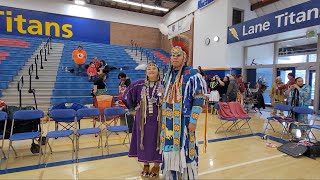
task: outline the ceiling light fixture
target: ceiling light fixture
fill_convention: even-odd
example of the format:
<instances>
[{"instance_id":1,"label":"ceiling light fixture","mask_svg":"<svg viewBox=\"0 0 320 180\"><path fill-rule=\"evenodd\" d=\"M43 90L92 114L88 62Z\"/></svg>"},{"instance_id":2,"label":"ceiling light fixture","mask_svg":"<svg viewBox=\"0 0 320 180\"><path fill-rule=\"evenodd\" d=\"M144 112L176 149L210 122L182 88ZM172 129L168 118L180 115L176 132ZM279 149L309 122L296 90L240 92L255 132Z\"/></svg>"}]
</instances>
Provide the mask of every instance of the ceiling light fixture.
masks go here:
<instances>
[{"instance_id":1,"label":"ceiling light fixture","mask_svg":"<svg viewBox=\"0 0 320 180\"><path fill-rule=\"evenodd\" d=\"M127 0L112 0L112 1L120 3L122 3L135 6L142 7L144 8L153 9L166 12L170 10L169 9L156 6L149 5L142 3L138 3Z\"/></svg>"},{"instance_id":2,"label":"ceiling light fixture","mask_svg":"<svg viewBox=\"0 0 320 180\"><path fill-rule=\"evenodd\" d=\"M84 0L75 0L75 2L74 0L75 4L80 5L85 5L86 4Z\"/></svg>"}]
</instances>

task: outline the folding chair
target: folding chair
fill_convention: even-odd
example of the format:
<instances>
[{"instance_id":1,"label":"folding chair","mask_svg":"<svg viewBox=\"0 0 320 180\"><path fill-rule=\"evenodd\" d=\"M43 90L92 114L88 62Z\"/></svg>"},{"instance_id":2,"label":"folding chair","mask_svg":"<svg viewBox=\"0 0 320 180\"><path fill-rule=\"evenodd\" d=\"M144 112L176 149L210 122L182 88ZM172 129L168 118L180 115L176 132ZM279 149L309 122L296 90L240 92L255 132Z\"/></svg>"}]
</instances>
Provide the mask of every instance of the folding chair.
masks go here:
<instances>
[{"instance_id":1,"label":"folding chair","mask_svg":"<svg viewBox=\"0 0 320 180\"><path fill-rule=\"evenodd\" d=\"M312 130L315 129L316 130L320 130L320 125L316 125L315 122L318 121L319 121L318 116L317 117L317 118L312 119L313 121L311 125L310 126L309 125L310 129L308 133L308 137L310 137L309 134L310 136L310 132L314 138L314 139L317 143L318 141L315 135ZM317 115L320 115L320 111L318 111Z\"/></svg>"},{"instance_id":2,"label":"folding chair","mask_svg":"<svg viewBox=\"0 0 320 180\"><path fill-rule=\"evenodd\" d=\"M274 116L270 116L272 117L267 117L267 124L264 130L264 134L265 134L267 129L270 129L268 128L269 124L270 126L274 132L276 132L274 128L271 123L273 121L275 121L281 124L282 127L281 140L285 134L290 135L289 131L288 130L290 122L291 124L294 120L292 118L288 117ZM289 105L281 104L275 104L274 107L274 109L279 110L285 112L289 113L287 114L289 115L292 109L293 108Z\"/></svg>"},{"instance_id":3,"label":"folding chair","mask_svg":"<svg viewBox=\"0 0 320 180\"><path fill-rule=\"evenodd\" d=\"M49 109L49 115L52 110L65 109L71 109L76 111L83 108L87 108L87 107L81 104L77 103L61 103L59 104L54 106ZM68 122L62 121L55 121L55 130L57 131L59 129L59 125L63 128L60 130L65 130L74 129L73 125L76 125L72 122L66 121ZM78 123L79 129L80 127L80 123Z\"/></svg>"},{"instance_id":4,"label":"folding chair","mask_svg":"<svg viewBox=\"0 0 320 180\"><path fill-rule=\"evenodd\" d=\"M0 135L0 137L2 140L1 150L3 157L2 155L1 160L2 158L6 158L5 154L3 150L4 144L5 134L6 130L7 120L8 117L6 112L0 111L0 122L4 122L3 133L4 134Z\"/></svg>"},{"instance_id":5,"label":"folding chair","mask_svg":"<svg viewBox=\"0 0 320 180\"><path fill-rule=\"evenodd\" d=\"M222 128L224 133L226 137L228 137L226 132L228 131L228 130L231 131L231 129L229 130L229 128L231 127L235 127L235 128L238 133L238 135L241 135L240 130L238 126L238 122L237 124L238 118L232 117L224 117L220 111L221 111L220 106L220 104L226 104L224 103L219 102L219 105L218 103L214 105L215 109L219 110L217 111L217 115L218 114L221 125L219 126L215 132L216 133L218 133L218 131L221 127ZM233 123L225 129L224 125L225 125L229 122Z\"/></svg>"},{"instance_id":6,"label":"folding chair","mask_svg":"<svg viewBox=\"0 0 320 180\"><path fill-rule=\"evenodd\" d=\"M49 131L50 124L50 120L48 126L48 132L46 138L45 150L44 157L44 163L46 163L45 158L47 145L48 145L50 150L51 154L53 153L52 149L49 143L49 139L51 138L55 138L56 139L60 137L68 137L72 142L72 160L74 160L74 151L75 153L74 140L75 133L77 126L76 115L76 111L72 109L55 109L57 110L53 110L49 113L49 117L53 119L55 121L71 123L75 123L73 124L75 125L71 126L75 128L72 130L61 130Z\"/></svg>"},{"instance_id":7,"label":"folding chair","mask_svg":"<svg viewBox=\"0 0 320 180\"><path fill-rule=\"evenodd\" d=\"M302 115L312 115L311 119L315 119L313 117L314 113L313 109L311 109L307 107L294 107L292 111L297 114ZM311 131L311 125L310 127L309 122L306 124L300 122L292 124L293 126L293 128L302 130L305 129L306 131L305 136L307 136L307 139L308 137L309 141L311 141L309 136L308 136L310 129ZM294 120L297 122L297 121L295 118ZM301 138L303 137L302 135ZM292 136L293 138L293 135Z\"/></svg>"},{"instance_id":8,"label":"folding chair","mask_svg":"<svg viewBox=\"0 0 320 180\"><path fill-rule=\"evenodd\" d=\"M109 136L113 133L124 132L126 133L126 136L122 144L124 145L125 143L126 138L128 137L130 143L129 131L127 119L126 112L124 108L118 107L114 107L116 108L106 108L104 111L104 120L105 124L108 117L108 119L113 119L121 117L119 116L124 116L126 124L125 126L110 126L111 122L110 124L106 124L106 140L105 147L107 147L108 155L109 153L109 147L108 140Z\"/></svg>"},{"instance_id":9,"label":"folding chair","mask_svg":"<svg viewBox=\"0 0 320 180\"><path fill-rule=\"evenodd\" d=\"M315 125L314 122L311 126L310 124L310 129L308 133L308 137L309 137L309 133L311 133L314 138L317 143L318 141L315 135L312 130L315 129L316 130L320 130L320 125Z\"/></svg>"},{"instance_id":10,"label":"folding chair","mask_svg":"<svg viewBox=\"0 0 320 180\"><path fill-rule=\"evenodd\" d=\"M102 156L103 155L102 138L102 132L100 128L99 127L95 128L86 128L78 129L76 133L76 159L78 163L78 153L80 148L79 147L79 139L81 135L98 134L99 134L99 140L98 147L99 149L101 145ZM100 125L101 127L102 123L100 116L100 110L97 108L86 108L84 109L79 109L77 112L77 119L78 123L82 119L86 117L99 117L100 121Z\"/></svg>"},{"instance_id":11,"label":"folding chair","mask_svg":"<svg viewBox=\"0 0 320 180\"><path fill-rule=\"evenodd\" d=\"M248 129L253 133L253 132L249 123L252 118L247 114L243 108L243 106L239 103L241 102L228 102L228 104L232 113L233 113L235 118L238 118L238 121L227 129L227 130L231 131L232 128L235 127L235 124L239 125L239 131L241 130ZM241 123L239 122L243 122L240 126L239 124ZM246 128L242 128L245 126L247 126Z\"/></svg>"},{"instance_id":12,"label":"folding chair","mask_svg":"<svg viewBox=\"0 0 320 180\"><path fill-rule=\"evenodd\" d=\"M7 158L6 165L6 170L7 168L8 163L9 159L11 146L17 157L17 154L12 145L13 140L14 141L29 140L29 139L38 141L37 139L38 137L40 141L39 144L40 147L39 154L38 164L40 164L42 151L41 147L42 141L42 136L43 122L40 122L41 126L40 130L33 132L13 133L13 129L15 121L23 121L21 120L28 121L33 121L36 119L40 119L44 117L44 112L40 110L19 110L14 113L12 122L11 127L10 135L9 140L9 145Z\"/></svg>"}]
</instances>

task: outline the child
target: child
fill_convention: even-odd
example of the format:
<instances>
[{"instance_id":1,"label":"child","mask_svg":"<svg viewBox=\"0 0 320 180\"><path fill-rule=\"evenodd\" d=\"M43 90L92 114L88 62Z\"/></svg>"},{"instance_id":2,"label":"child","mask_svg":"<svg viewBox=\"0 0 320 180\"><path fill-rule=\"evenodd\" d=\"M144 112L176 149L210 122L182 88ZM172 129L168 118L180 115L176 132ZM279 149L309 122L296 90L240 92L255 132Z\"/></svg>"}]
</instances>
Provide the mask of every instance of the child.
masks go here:
<instances>
[{"instance_id":1,"label":"child","mask_svg":"<svg viewBox=\"0 0 320 180\"><path fill-rule=\"evenodd\" d=\"M93 82L94 80L94 78L97 74L97 70L95 64L92 62L90 62L90 64L87 70L87 73L89 78L89 82Z\"/></svg>"}]
</instances>

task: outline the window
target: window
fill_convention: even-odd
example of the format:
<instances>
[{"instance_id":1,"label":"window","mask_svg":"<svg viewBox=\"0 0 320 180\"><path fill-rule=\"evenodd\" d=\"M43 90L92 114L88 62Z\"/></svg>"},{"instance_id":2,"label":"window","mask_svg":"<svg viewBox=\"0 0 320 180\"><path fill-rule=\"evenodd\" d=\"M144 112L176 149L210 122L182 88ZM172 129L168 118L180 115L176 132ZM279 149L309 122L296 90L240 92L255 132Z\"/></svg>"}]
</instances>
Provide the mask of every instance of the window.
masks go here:
<instances>
[{"instance_id":1,"label":"window","mask_svg":"<svg viewBox=\"0 0 320 180\"><path fill-rule=\"evenodd\" d=\"M273 64L274 54L274 44L272 43L270 44L261 45L257 46L249 47L247 49L247 56L246 65L269 65Z\"/></svg>"},{"instance_id":2,"label":"window","mask_svg":"<svg viewBox=\"0 0 320 180\"><path fill-rule=\"evenodd\" d=\"M243 13L244 15L244 11L242 10L237 9L233 9L232 24L233 25L238 24L243 22L244 17Z\"/></svg>"},{"instance_id":3,"label":"window","mask_svg":"<svg viewBox=\"0 0 320 180\"><path fill-rule=\"evenodd\" d=\"M293 56L283 56L278 58L278 64L287 64L302 63L306 62L307 58L307 55L295 55Z\"/></svg>"},{"instance_id":4,"label":"window","mask_svg":"<svg viewBox=\"0 0 320 180\"><path fill-rule=\"evenodd\" d=\"M317 54L311 54L307 55L309 56L309 62L316 62L317 58Z\"/></svg>"}]
</instances>

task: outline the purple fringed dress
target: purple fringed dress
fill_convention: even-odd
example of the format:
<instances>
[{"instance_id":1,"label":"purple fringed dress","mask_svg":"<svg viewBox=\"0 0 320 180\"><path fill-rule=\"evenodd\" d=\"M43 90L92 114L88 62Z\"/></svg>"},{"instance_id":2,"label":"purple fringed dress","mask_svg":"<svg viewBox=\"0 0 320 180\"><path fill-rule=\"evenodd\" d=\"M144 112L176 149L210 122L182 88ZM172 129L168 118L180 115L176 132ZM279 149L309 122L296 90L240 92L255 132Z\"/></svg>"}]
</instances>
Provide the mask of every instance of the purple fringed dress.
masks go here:
<instances>
[{"instance_id":1,"label":"purple fringed dress","mask_svg":"<svg viewBox=\"0 0 320 180\"><path fill-rule=\"evenodd\" d=\"M132 132L131 145L130 143L129 157L137 157L139 162L157 163L161 163L161 155L157 149L158 129L158 123L157 119L158 113L158 107L156 102L153 106L153 113L154 114L150 115L146 107L146 122L144 126L144 135L143 142L144 148L142 151L140 148L140 136L141 138L140 119L141 115L139 109L136 113ZM129 110L133 110L141 101L141 94L146 81L143 80L138 80L129 86L126 90L123 95L123 101ZM149 86L149 97L151 97L153 90L156 86L152 88ZM156 91L154 97L158 97Z\"/></svg>"}]
</instances>

